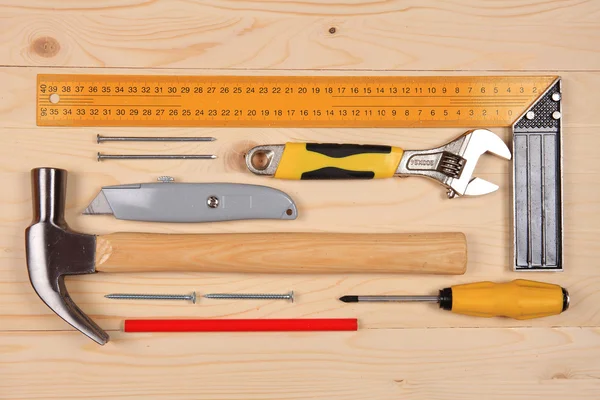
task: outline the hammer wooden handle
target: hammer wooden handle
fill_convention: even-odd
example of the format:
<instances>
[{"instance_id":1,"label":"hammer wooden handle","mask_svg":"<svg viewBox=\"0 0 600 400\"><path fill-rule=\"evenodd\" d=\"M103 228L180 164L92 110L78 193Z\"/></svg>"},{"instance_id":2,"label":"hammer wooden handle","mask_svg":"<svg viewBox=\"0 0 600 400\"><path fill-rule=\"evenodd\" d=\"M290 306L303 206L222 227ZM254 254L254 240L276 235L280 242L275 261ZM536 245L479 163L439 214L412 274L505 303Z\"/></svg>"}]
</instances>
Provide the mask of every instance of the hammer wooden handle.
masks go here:
<instances>
[{"instance_id":1,"label":"hammer wooden handle","mask_svg":"<svg viewBox=\"0 0 600 400\"><path fill-rule=\"evenodd\" d=\"M117 233L96 237L96 272L160 272L174 271L268 273L409 273L436 274L463 274L466 269L467 253L465 236L461 233L372 234L310 233L256 233L234 234L172 234Z\"/></svg>"}]
</instances>

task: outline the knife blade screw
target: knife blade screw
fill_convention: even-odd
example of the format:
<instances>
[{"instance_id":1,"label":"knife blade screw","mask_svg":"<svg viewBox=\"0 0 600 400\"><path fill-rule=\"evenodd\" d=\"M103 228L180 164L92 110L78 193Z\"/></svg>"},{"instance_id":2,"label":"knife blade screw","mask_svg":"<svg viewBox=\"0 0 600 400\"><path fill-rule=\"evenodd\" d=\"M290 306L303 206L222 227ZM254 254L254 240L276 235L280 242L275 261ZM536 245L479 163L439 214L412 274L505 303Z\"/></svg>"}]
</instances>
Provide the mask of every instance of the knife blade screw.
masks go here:
<instances>
[{"instance_id":1,"label":"knife blade screw","mask_svg":"<svg viewBox=\"0 0 600 400\"><path fill-rule=\"evenodd\" d=\"M219 205L219 199L215 196L209 196L207 199L207 204L209 208L217 208Z\"/></svg>"}]
</instances>

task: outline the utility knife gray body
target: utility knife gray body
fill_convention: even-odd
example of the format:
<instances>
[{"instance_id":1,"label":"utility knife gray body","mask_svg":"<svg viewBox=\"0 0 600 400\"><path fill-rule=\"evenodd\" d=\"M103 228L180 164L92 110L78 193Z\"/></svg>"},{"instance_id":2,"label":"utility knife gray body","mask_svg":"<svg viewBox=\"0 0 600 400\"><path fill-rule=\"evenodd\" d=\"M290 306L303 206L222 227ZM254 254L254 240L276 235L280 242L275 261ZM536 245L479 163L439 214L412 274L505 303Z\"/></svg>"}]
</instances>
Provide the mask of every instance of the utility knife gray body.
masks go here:
<instances>
[{"instance_id":1,"label":"utility knife gray body","mask_svg":"<svg viewBox=\"0 0 600 400\"><path fill-rule=\"evenodd\" d=\"M297 209L295 203L286 193L266 186L232 183L144 183L140 184L128 184L103 187L100 192L82 213L90 215L113 214L117 219L156 222L207 222L258 219L275 219L292 220L297 218Z\"/></svg>"}]
</instances>

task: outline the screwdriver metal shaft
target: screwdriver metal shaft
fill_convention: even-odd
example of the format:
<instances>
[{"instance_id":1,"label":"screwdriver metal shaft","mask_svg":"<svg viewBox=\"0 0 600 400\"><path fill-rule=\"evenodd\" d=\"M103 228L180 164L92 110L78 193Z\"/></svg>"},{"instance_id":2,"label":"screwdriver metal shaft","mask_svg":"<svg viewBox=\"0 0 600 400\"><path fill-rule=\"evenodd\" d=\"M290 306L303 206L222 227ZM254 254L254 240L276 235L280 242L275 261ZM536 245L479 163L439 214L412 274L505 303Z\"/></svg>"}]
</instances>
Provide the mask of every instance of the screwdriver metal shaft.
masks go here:
<instances>
[{"instance_id":1,"label":"screwdriver metal shaft","mask_svg":"<svg viewBox=\"0 0 600 400\"><path fill-rule=\"evenodd\" d=\"M341 301L346 302L413 302L439 302L439 296L415 295L387 295L385 296L344 296L340 298Z\"/></svg>"}]
</instances>

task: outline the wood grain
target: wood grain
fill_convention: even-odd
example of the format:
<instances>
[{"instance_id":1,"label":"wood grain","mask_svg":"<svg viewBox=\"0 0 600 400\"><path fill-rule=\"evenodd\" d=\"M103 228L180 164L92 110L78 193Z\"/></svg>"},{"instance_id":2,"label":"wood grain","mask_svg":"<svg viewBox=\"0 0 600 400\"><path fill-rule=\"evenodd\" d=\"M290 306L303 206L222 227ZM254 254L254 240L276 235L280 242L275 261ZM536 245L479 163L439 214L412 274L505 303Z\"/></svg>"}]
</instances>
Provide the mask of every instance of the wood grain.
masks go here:
<instances>
[{"instance_id":1,"label":"wood grain","mask_svg":"<svg viewBox=\"0 0 600 400\"><path fill-rule=\"evenodd\" d=\"M415 400L456 398L461 399L584 399L595 400L600 389L599 329L560 328L521 328L516 329L370 329L340 333L297 333L139 334L113 333L112 341L102 348L88 341L79 341L77 333L49 332L1 333L0 393L11 393L10 399L42 399L57 395L46 390L50 386L63 394L76 392L80 397L174 399L318 399L387 400L397 398ZM26 376L28 384L18 384Z\"/></svg>"},{"instance_id":2,"label":"wood grain","mask_svg":"<svg viewBox=\"0 0 600 400\"><path fill-rule=\"evenodd\" d=\"M510 272L509 164L493 157L481 158L476 174L502 186L497 193L479 198L447 200L440 185L421 178L365 182L291 182L257 177L247 173L241 161L244 150L258 144L314 140L398 145L413 149L438 145L462 133L460 129L272 129L224 130L35 128L34 116L34 75L52 70L44 68L30 70L3 68L0 73L6 95L0 98L1 123L0 174L8 190L0 191L0 315L2 331L21 335L27 331L39 332L53 330L69 335L70 327L47 308L31 289L24 262L23 232L31 219L29 170L46 164L70 170L67 200L67 220L74 230L99 234L131 231L165 233L324 232L382 233L461 231L467 235L469 249L467 275L454 277L388 276L376 274L349 276L221 274L217 273L143 273L99 274L68 279L67 285L77 304L104 328L118 331L124 317L228 318L359 317L362 329L377 328L393 332L406 327L423 333L424 328L465 327L599 327L600 278L596 262L599 250L600 228L593 222L600 214L600 170L595 149L600 145L595 101L586 94L600 88L600 74L593 72L559 73L563 78L565 102L565 238L566 272L561 274L539 274L530 278L564 285L572 294L573 303L569 311L553 317L529 321L472 318L442 312L432 305L345 305L335 299L349 292L371 294L432 294L449 285L480 280L507 281L523 275ZM122 183L147 182L167 173L182 182L223 181L266 184L291 194L302 213L297 221L247 221L207 224L160 224L123 222L108 216L85 216L79 215L101 186ZM172 303L110 301L102 296L111 292L145 292L184 293L191 292L275 292L295 290L299 298L293 307L281 302L206 301L195 307ZM94 152L149 152L158 150L173 153L214 151L220 158L209 162L95 162ZM95 133L114 135L211 135L219 139L208 145L187 146L179 144L147 145L95 144ZM496 378L487 386L465 379L464 384L440 384L429 391L429 386L410 386L414 398L430 398L450 389L452 397L471 396L478 399L477 391L465 390L470 384L481 390L502 386ZM514 380L511 388L545 394L553 391L535 380ZM86 337L74 335L63 341L67 353L74 342L88 346ZM365 386L376 393L385 383L370 381L351 393L366 393ZM105 371L101 366L90 370L120 380L122 374ZM259 393L268 393L272 387L268 379L256 387ZM112 387L119 398L128 388L121 383ZM594 385L585 387L565 386L584 395ZM493 129L507 141L511 140L507 129ZM191 73L187 70L160 70L156 73ZM236 396L215 389L214 397ZM11 386L6 392L11 399L18 388ZM254 375L266 379L268 371L262 370ZM79 389L70 389L74 397L82 396ZM25 334L23 347L34 340ZM148 357L149 363L156 363L160 358ZM90 343L89 351L102 352ZM491 334L486 330L480 330L482 338ZM331 388L326 397L337 396ZM336 379L324 378L324 385ZM51 392L41 390L39 398ZM311 365L323 368L318 360ZM101 394L109 397L108 388Z\"/></svg>"},{"instance_id":3,"label":"wood grain","mask_svg":"<svg viewBox=\"0 0 600 400\"><path fill-rule=\"evenodd\" d=\"M560 0L544 2L528 0L500 4L495 0L478 1L460 0L449 2L438 0L338 1L334 0L287 1L236 0L161 0L148 2L143 0L111 1L71 0L57 2L8 0L0 7L1 31L0 65L27 66L225 68L240 70L262 68L285 70L305 69L382 70L550 70L587 70L600 68L600 56L596 44L600 38L600 4L592 1Z\"/></svg>"},{"instance_id":4,"label":"wood grain","mask_svg":"<svg viewBox=\"0 0 600 400\"><path fill-rule=\"evenodd\" d=\"M598 94L600 90L600 2L573 0L535 1L403 0L342 2L335 0L279 1L247 0L62 0L4 0L0 6L0 174L4 188L0 192L0 399L96 398L101 399L444 399L596 399L600 390L599 352L600 302L600 184ZM424 179L394 179L369 182L290 182L257 177L245 171L240 154L257 144L309 141L385 144L414 149L436 146L462 133L465 129L131 129L39 128L35 125L35 78L37 73L103 73L149 74L430 75L556 74L563 77L565 237L565 273L525 275L510 271L510 164L492 157L481 158L476 174L501 186L497 193L479 198L447 200L441 186ZM125 232L179 233L316 232L350 233L465 232L468 244L468 269L464 276L267 274L192 273L188 272L97 274L66 279L74 301L111 334L112 342L101 348L73 330L38 299L29 282L24 259L24 230L31 220L29 169L41 166L55 166L70 170L66 219L74 230L98 234ZM170 175L183 182L238 182L273 186L292 195L301 212L297 221L246 221L190 225L139 223L79 215L103 185L153 181L158 175ZM536 320L480 319L452 314L426 304L345 304L335 300L343 294L435 294L441 287L480 280L505 281L517 278L536 279L568 287L572 297L571 309L560 315ZM123 318L244 318L359 317L360 331L347 334L127 335L119 331ZM276 292L296 290L295 304L274 301L203 301L199 304L111 301L102 297L108 292ZM216 153L215 161L96 162L94 156L98 150L116 153ZM216 136L218 141L208 144L94 144L95 135ZM508 143L511 139L508 129L494 129Z\"/></svg>"},{"instance_id":5,"label":"wood grain","mask_svg":"<svg viewBox=\"0 0 600 400\"><path fill-rule=\"evenodd\" d=\"M314 233L273 233L197 235L182 234L115 233L96 237L96 270L101 272L196 272L314 274L379 273L451 274L462 274L466 271L467 258L466 237L460 232L404 234L362 234Z\"/></svg>"}]
</instances>

